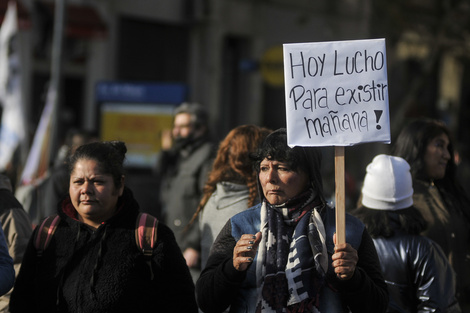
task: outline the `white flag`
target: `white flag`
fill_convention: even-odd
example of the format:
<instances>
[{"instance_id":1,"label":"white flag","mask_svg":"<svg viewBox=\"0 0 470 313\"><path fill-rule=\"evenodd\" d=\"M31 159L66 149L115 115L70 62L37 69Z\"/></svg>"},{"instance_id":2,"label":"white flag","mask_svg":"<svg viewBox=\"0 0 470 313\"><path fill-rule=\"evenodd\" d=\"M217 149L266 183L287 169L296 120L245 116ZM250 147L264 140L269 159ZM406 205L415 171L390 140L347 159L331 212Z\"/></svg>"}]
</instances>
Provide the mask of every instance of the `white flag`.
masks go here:
<instances>
[{"instance_id":1,"label":"white flag","mask_svg":"<svg viewBox=\"0 0 470 313\"><path fill-rule=\"evenodd\" d=\"M31 183L37 179L44 178L45 175L49 167L50 155L51 122L56 99L56 90L50 87L49 88L45 105L34 137L33 142L26 161L21 177L20 181L23 186Z\"/></svg>"},{"instance_id":2,"label":"white flag","mask_svg":"<svg viewBox=\"0 0 470 313\"><path fill-rule=\"evenodd\" d=\"M0 129L0 171L4 170L12 159L14 153L18 146L25 143L26 133L26 126L21 89L21 79L20 56L18 34L17 11L16 4L10 0L0 31L0 102L3 108Z\"/></svg>"}]
</instances>

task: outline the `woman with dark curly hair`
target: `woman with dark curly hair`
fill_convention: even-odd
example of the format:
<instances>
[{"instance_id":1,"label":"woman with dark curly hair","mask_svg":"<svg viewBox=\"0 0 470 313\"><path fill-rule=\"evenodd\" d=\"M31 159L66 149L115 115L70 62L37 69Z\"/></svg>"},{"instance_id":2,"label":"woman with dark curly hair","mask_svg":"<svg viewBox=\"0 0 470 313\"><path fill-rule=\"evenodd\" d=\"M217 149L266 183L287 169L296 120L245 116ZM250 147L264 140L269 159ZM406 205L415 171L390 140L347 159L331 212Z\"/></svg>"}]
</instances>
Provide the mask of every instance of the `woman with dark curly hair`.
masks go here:
<instances>
[{"instance_id":1,"label":"woman with dark curly hair","mask_svg":"<svg viewBox=\"0 0 470 313\"><path fill-rule=\"evenodd\" d=\"M387 312L461 312L455 294L455 274L441 248L431 239L418 235L426 228L426 222L419 211L413 207L413 190L409 164L403 158L381 154L375 157L368 166L362 190L361 206L351 213L364 222L374 242L379 257L382 270L390 295L390 302Z\"/></svg>"},{"instance_id":2,"label":"woman with dark curly hair","mask_svg":"<svg viewBox=\"0 0 470 313\"><path fill-rule=\"evenodd\" d=\"M198 304L203 312L221 312L230 307L230 312L270 313L277 312L368 313L384 312L388 304L388 295L374 245L362 222L350 215L346 214L346 243L336 243L335 210L326 205L323 193L321 170L322 151L315 147L288 147L287 142L287 133L285 129L279 129L269 134L263 142L254 157L261 197L260 203L230 218L220 232L214 243L205 268L202 272L196 286Z\"/></svg>"},{"instance_id":3,"label":"woman with dark curly hair","mask_svg":"<svg viewBox=\"0 0 470 313\"><path fill-rule=\"evenodd\" d=\"M402 130L395 142L393 155L402 157L410 164L414 191L413 199L414 205L421 213L429 226L421 234L426 236L438 243L443 250L457 275L457 296L464 312L470 312L470 200L456 178L456 165L454 159L454 151L450 133L445 124L436 120L425 118L420 118L409 123Z\"/></svg>"}]
</instances>

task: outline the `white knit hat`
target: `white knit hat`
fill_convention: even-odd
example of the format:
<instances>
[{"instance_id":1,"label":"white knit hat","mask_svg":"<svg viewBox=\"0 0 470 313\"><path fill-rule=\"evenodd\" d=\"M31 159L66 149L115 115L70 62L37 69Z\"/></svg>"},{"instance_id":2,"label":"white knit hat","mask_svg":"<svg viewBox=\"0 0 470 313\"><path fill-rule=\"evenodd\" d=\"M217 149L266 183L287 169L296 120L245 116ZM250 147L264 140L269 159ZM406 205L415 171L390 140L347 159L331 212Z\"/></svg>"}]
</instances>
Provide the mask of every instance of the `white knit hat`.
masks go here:
<instances>
[{"instance_id":1,"label":"white knit hat","mask_svg":"<svg viewBox=\"0 0 470 313\"><path fill-rule=\"evenodd\" d=\"M413 197L412 179L409 165L403 158L381 154L376 156L373 160L367 167L362 190L362 203L366 208L381 210L399 210L413 206Z\"/></svg>"}]
</instances>

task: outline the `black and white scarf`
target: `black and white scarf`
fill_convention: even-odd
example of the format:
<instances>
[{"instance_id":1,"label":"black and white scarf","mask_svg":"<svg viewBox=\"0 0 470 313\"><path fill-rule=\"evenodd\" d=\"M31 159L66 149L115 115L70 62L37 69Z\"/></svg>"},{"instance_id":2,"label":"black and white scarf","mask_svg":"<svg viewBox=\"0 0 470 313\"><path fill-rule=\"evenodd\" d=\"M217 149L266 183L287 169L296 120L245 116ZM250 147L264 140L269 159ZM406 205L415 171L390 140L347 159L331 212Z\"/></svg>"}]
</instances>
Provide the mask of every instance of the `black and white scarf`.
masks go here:
<instances>
[{"instance_id":1,"label":"black and white scarf","mask_svg":"<svg viewBox=\"0 0 470 313\"><path fill-rule=\"evenodd\" d=\"M325 274L327 270L327 254L325 242L325 231L321 216L322 203L316 199L316 194L311 189L281 205L272 205L264 201L261 210L261 225L262 239L259 246L256 267L258 291L258 302L256 312L285 312L289 313L298 312L318 312L319 302L319 296L325 280Z\"/></svg>"}]
</instances>

